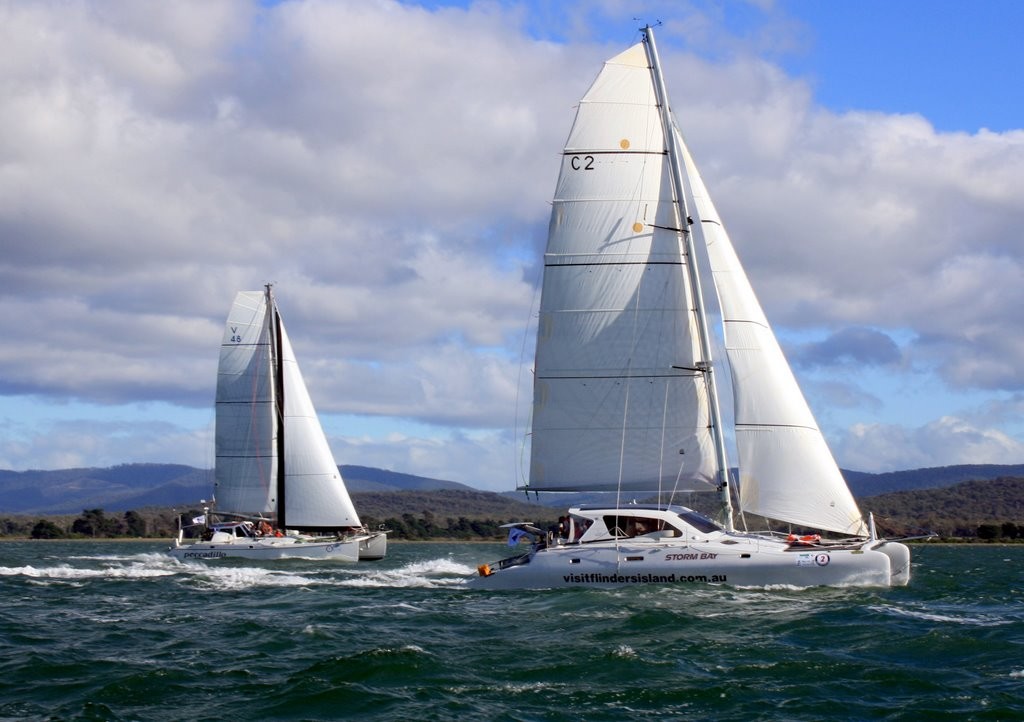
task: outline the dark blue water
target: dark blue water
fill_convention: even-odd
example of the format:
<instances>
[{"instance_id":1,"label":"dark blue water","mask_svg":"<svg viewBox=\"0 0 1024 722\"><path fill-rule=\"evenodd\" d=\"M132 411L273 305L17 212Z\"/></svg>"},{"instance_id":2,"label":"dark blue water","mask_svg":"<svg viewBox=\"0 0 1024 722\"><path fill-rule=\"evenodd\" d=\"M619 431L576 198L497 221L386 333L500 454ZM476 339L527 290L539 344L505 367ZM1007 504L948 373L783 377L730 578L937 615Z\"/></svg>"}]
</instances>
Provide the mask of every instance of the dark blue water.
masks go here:
<instances>
[{"instance_id":1,"label":"dark blue water","mask_svg":"<svg viewBox=\"0 0 1024 722\"><path fill-rule=\"evenodd\" d=\"M915 577L907 589L736 589L708 586L486 593L464 590L460 578L507 551L501 544L393 544L385 561L352 565L328 562L181 564L160 554L165 545L134 542L9 542L0 544L0 719L104 720L377 719L444 720L1024 720L1024 546L915 546Z\"/></svg>"}]
</instances>

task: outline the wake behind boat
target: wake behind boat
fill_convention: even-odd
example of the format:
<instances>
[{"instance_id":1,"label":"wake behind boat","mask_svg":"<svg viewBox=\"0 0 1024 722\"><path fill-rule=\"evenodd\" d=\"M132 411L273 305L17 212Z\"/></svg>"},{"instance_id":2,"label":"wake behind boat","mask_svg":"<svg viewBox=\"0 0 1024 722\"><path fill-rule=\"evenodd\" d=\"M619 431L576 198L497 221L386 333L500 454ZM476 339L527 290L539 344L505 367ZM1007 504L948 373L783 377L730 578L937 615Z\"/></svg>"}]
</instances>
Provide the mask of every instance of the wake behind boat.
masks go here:
<instances>
[{"instance_id":1,"label":"wake behind boat","mask_svg":"<svg viewBox=\"0 0 1024 722\"><path fill-rule=\"evenodd\" d=\"M228 317L221 348L217 383L215 491L217 503L227 511L204 510L204 514L192 520L201 538L188 542L183 527L168 554L182 560L213 559L232 557L271 560L290 558L334 559L352 561L384 558L387 546L386 531L368 531L360 521L334 459L303 380L269 283L264 291L238 292Z\"/></svg>"},{"instance_id":2,"label":"wake behind boat","mask_svg":"<svg viewBox=\"0 0 1024 722\"><path fill-rule=\"evenodd\" d=\"M835 462L775 338L674 120L666 92L652 28L646 27L643 41L608 61L581 102L565 148L549 226L536 351L529 491L613 491L619 499L645 493L671 499L682 492L716 492L720 510L715 520L674 504L573 507L556 530L541 530L528 523L510 525L510 544L526 538L529 551L480 567L470 586L486 589L704 582L737 585L906 585L910 576L910 553L905 544L877 538L873 522L864 519ZM707 314L701 290L702 265L717 291L732 385L739 472L736 515ZM747 531L746 514L776 523L764 531ZM788 533L772 533L781 521Z\"/></svg>"}]
</instances>

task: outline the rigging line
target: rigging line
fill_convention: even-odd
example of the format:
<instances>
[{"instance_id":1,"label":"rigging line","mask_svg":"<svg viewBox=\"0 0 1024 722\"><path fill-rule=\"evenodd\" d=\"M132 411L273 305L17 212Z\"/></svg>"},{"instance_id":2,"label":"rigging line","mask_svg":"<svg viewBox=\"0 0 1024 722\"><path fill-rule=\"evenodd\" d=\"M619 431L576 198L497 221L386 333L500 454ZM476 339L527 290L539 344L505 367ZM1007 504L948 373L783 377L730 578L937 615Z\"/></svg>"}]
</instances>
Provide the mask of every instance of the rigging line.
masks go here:
<instances>
[{"instance_id":1,"label":"rigging line","mask_svg":"<svg viewBox=\"0 0 1024 722\"><path fill-rule=\"evenodd\" d=\"M766 428L771 429L775 428L794 429L805 429L811 431L821 431L815 427L799 424L764 423L748 423L734 422L734 427L738 429L741 427L746 428Z\"/></svg>"},{"instance_id":2,"label":"rigging line","mask_svg":"<svg viewBox=\"0 0 1024 722\"><path fill-rule=\"evenodd\" d=\"M699 374L705 374L708 372L708 368L707 363L701 366L691 367L676 365L672 365L671 368L681 370L690 371Z\"/></svg>"},{"instance_id":3,"label":"rigging line","mask_svg":"<svg viewBox=\"0 0 1024 722\"><path fill-rule=\"evenodd\" d=\"M665 450L665 440L667 421L667 414L669 390L669 384L665 384L664 398L663 403L663 414L661 432L661 437L659 459L658 482L658 498L660 503L662 492L662 481L664 472Z\"/></svg>"},{"instance_id":4,"label":"rigging line","mask_svg":"<svg viewBox=\"0 0 1024 722\"><path fill-rule=\"evenodd\" d=\"M629 411L632 375L631 371L636 350L636 345L639 321L640 293L643 286L642 281L637 284L634 297L630 346L630 353L626 370L626 377L625 398L623 403L622 430L620 441L620 453L616 495L616 508L621 508L621 495L623 479L625 447L627 432L627 423Z\"/></svg>"}]
</instances>

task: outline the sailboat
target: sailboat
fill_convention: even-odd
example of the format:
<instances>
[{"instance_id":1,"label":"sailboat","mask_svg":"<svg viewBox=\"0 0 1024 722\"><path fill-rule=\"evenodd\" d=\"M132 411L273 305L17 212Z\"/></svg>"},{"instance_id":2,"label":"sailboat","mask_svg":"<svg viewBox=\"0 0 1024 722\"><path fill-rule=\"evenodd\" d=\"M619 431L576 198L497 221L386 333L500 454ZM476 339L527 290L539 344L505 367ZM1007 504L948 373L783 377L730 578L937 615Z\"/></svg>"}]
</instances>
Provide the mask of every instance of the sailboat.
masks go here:
<instances>
[{"instance_id":1,"label":"sailboat","mask_svg":"<svg viewBox=\"0 0 1024 722\"><path fill-rule=\"evenodd\" d=\"M216 400L215 504L187 526L201 527L199 540L185 540L183 525L168 553L179 560L206 560L233 557L266 560L296 558L353 561L384 558L387 545L386 531L366 529L361 522L331 452L304 382L269 283L263 290L238 292L229 313L220 351Z\"/></svg>"},{"instance_id":2,"label":"sailboat","mask_svg":"<svg viewBox=\"0 0 1024 722\"><path fill-rule=\"evenodd\" d=\"M652 28L647 26L641 42L607 61L580 103L564 152L550 220L537 335L528 491L614 492L613 503L571 507L555 529L541 529L529 522L509 524L509 545L528 543L528 550L480 566L468 585L484 589L510 589L706 583L745 586L906 585L910 577L910 551L903 542L878 538L872 518L863 517L795 380L677 126L668 99ZM731 477L712 348L712 331L700 281L710 277L717 293L734 407L734 444L738 457L738 484ZM704 514L675 502L683 493L711 492L716 510Z\"/></svg>"}]
</instances>

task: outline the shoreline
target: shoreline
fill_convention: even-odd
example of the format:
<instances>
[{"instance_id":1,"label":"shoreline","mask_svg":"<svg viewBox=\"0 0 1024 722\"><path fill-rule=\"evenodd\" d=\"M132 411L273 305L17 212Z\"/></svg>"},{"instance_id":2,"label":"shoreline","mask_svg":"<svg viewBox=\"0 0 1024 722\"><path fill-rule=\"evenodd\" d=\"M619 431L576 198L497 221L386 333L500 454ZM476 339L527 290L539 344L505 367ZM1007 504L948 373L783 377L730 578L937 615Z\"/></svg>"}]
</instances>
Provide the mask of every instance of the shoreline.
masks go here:
<instances>
[{"instance_id":1,"label":"shoreline","mask_svg":"<svg viewBox=\"0 0 1024 722\"><path fill-rule=\"evenodd\" d=\"M0 544L7 542L39 542L43 543L66 542L101 542L164 543L169 544L173 543L174 538L154 537L98 537L94 538L84 537L45 539L35 539L23 536L0 536ZM389 537L388 544L407 544L411 543L428 544L474 543L485 544L506 544L505 538L495 539L464 539L444 538L419 540L399 539L393 539Z\"/></svg>"},{"instance_id":2,"label":"shoreline","mask_svg":"<svg viewBox=\"0 0 1024 722\"><path fill-rule=\"evenodd\" d=\"M65 542L97 542L104 543L119 542L142 543L161 543L172 544L175 539L160 537L71 537L51 539L35 539L24 536L0 536L0 544L8 542L40 542L44 543ZM908 542L910 547L931 546L980 546L1009 547L1024 546L1024 539L1017 540L989 541L939 541L913 540ZM425 539L395 539L388 537L388 544L465 544L506 544L505 538L485 539L478 538L474 539L441 538Z\"/></svg>"}]
</instances>

